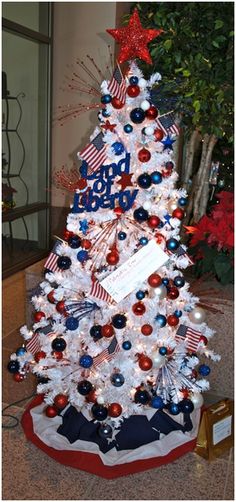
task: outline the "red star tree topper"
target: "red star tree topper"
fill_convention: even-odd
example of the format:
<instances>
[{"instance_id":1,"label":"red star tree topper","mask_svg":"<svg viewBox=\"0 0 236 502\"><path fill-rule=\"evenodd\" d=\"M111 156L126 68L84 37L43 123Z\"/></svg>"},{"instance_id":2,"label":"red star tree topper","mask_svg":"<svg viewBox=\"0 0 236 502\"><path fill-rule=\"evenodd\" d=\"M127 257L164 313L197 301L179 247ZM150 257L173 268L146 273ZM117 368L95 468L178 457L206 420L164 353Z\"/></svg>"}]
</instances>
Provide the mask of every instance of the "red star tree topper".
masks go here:
<instances>
[{"instance_id":1,"label":"red star tree topper","mask_svg":"<svg viewBox=\"0 0 236 502\"><path fill-rule=\"evenodd\" d=\"M152 64L152 59L151 59L147 45L150 41L160 35L164 31L161 29L158 30L154 29L146 29L142 28L142 27L137 9L136 8L130 18L128 26L122 28L116 29L108 29L106 30L117 42L121 44L120 51L118 58L118 62L121 64L125 61L137 58L141 59L147 63Z\"/></svg>"}]
</instances>

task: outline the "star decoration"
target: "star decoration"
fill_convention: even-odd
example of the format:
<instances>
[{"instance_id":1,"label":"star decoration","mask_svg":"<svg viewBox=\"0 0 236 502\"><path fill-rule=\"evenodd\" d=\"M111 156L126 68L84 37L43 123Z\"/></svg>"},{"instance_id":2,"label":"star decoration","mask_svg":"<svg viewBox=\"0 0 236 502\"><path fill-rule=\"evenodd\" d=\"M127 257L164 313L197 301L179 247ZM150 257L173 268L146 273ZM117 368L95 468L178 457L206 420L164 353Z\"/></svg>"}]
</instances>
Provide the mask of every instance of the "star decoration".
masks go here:
<instances>
[{"instance_id":1,"label":"star decoration","mask_svg":"<svg viewBox=\"0 0 236 502\"><path fill-rule=\"evenodd\" d=\"M173 143L177 140L170 139L172 138L168 135L165 139L160 142L164 145L164 149L162 150L168 149L173 150L173 146L172 148Z\"/></svg>"},{"instance_id":2,"label":"star decoration","mask_svg":"<svg viewBox=\"0 0 236 502\"><path fill-rule=\"evenodd\" d=\"M124 173L122 173L120 179L116 182L121 185L121 189L123 190L128 186L133 186L133 184L131 180L131 178L133 175L133 173L128 174Z\"/></svg>"},{"instance_id":3,"label":"star decoration","mask_svg":"<svg viewBox=\"0 0 236 502\"><path fill-rule=\"evenodd\" d=\"M79 230L82 231L83 235L86 235L86 233L89 227L88 223L86 219L83 220L79 222L80 226Z\"/></svg>"},{"instance_id":4,"label":"star decoration","mask_svg":"<svg viewBox=\"0 0 236 502\"><path fill-rule=\"evenodd\" d=\"M147 45L150 41L160 35L164 31L161 29L158 30L154 29L145 29L142 27L137 9L136 8L130 18L128 26L117 29L108 29L106 30L117 42L121 44L120 51L118 58L118 61L121 65L124 61L131 60L137 58L141 59L147 63L152 64L152 60L148 50Z\"/></svg>"},{"instance_id":5,"label":"star decoration","mask_svg":"<svg viewBox=\"0 0 236 502\"><path fill-rule=\"evenodd\" d=\"M88 188L87 186L87 182L85 178L81 178L81 179L77 181L75 188L75 189L77 192L78 193L82 193L86 192Z\"/></svg>"},{"instance_id":6,"label":"star decoration","mask_svg":"<svg viewBox=\"0 0 236 502\"><path fill-rule=\"evenodd\" d=\"M116 124L110 124L109 120L106 120L105 124L102 124L101 127L102 128L106 130L108 130L112 132L113 132L116 126Z\"/></svg>"},{"instance_id":7,"label":"star decoration","mask_svg":"<svg viewBox=\"0 0 236 502\"><path fill-rule=\"evenodd\" d=\"M168 224L170 223L171 215L167 214L164 216L164 218Z\"/></svg>"}]
</instances>

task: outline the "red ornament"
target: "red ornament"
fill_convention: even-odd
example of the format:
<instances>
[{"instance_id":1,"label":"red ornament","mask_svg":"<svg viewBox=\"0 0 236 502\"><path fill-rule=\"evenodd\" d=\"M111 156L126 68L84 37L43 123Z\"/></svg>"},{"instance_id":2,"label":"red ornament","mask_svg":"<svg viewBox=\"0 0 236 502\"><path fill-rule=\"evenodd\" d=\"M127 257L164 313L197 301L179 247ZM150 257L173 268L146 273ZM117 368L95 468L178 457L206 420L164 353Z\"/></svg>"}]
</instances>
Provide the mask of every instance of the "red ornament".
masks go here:
<instances>
[{"instance_id":1,"label":"red ornament","mask_svg":"<svg viewBox=\"0 0 236 502\"><path fill-rule=\"evenodd\" d=\"M199 341L204 343L205 347L208 343L208 339L203 335L201 335Z\"/></svg>"},{"instance_id":2,"label":"red ornament","mask_svg":"<svg viewBox=\"0 0 236 502\"><path fill-rule=\"evenodd\" d=\"M108 412L109 416L116 418L117 417L122 413L122 406L118 403L111 403L108 408Z\"/></svg>"},{"instance_id":3,"label":"red ornament","mask_svg":"<svg viewBox=\"0 0 236 502\"><path fill-rule=\"evenodd\" d=\"M181 220L184 218L184 211L180 208L176 208L172 213L172 217Z\"/></svg>"},{"instance_id":4,"label":"red ornament","mask_svg":"<svg viewBox=\"0 0 236 502\"><path fill-rule=\"evenodd\" d=\"M159 244L165 240L164 236L160 233L157 233L155 234L156 242Z\"/></svg>"},{"instance_id":5,"label":"red ornament","mask_svg":"<svg viewBox=\"0 0 236 502\"><path fill-rule=\"evenodd\" d=\"M105 324L107 325L103 325L102 328L101 332L103 337L109 338L114 335L114 329L112 325L110 324Z\"/></svg>"},{"instance_id":6,"label":"red ornament","mask_svg":"<svg viewBox=\"0 0 236 502\"><path fill-rule=\"evenodd\" d=\"M23 374L19 373L15 373L13 376L13 379L17 382L19 383L20 382L24 380L25 376Z\"/></svg>"},{"instance_id":7,"label":"red ornament","mask_svg":"<svg viewBox=\"0 0 236 502\"><path fill-rule=\"evenodd\" d=\"M97 399L96 392L95 388L94 390L93 388L86 397L86 401L89 402L95 403Z\"/></svg>"},{"instance_id":8,"label":"red ornament","mask_svg":"<svg viewBox=\"0 0 236 502\"><path fill-rule=\"evenodd\" d=\"M175 287L172 287L168 288L168 290L167 295L168 299L174 300L174 299L178 298L179 294L178 288L174 286Z\"/></svg>"},{"instance_id":9,"label":"red ornament","mask_svg":"<svg viewBox=\"0 0 236 502\"><path fill-rule=\"evenodd\" d=\"M82 239L81 243L81 247L83 247L85 249L90 249L92 245L91 241L87 239Z\"/></svg>"},{"instance_id":10,"label":"red ornament","mask_svg":"<svg viewBox=\"0 0 236 502\"><path fill-rule=\"evenodd\" d=\"M117 216L117 218L121 218L119 217L124 213L124 209L119 206L115 208L114 211L114 212Z\"/></svg>"},{"instance_id":11,"label":"red ornament","mask_svg":"<svg viewBox=\"0 0 236 502\"><path fill-rule=\"evenodd\" d=\"M198 374L197 370L193 369L192 372L191 376L193 379L197 379Z\"/></svg>"},{"instance_id":12,"label":"red ornament","mask_svg":"<svg viewBox=\"0 0 236 502\"><path fill-rule=\"evenodd\" d=\"M64 314L65 312L65 302L63 301L59 301L56 305L56 309L59 313Z\"/></svg>"},{"instance_id":13,"label":"red ornament","mask_svg":"<svg viewBox=\"0 0 236 502\"><path fill-rule=\"evenodd\" d=\"M116 251L112 251L108 253L106 257L107 262L109 265L113 265L113 266L117 264L119 261L119 255Z\"/></svg>"},{"instance_id":14,"label":"red ornament","mask_svg":"<svg viewBox=\"0 0 236 502\"><path fill-rule=\"evenodd\" d=\"M125 27L117 29L108 29L106 30L117 42L121 44L120 51L117 59L120 64L128 60L132 60L138 58L152 65L152 59L151 59L147 45L149 42L161 34L164 31L161 29L158 30L154 29L146 29L142 28L137 8L135 9L129 20L129 24Z\"/></svg>"},{"instance_id":15,"label":"red ornament","mask_svg":"<svg viewBox=\"0 0 236 502\"><path fill-rule=\"evenodd\" d=\"M186 388L182 388L184 389L180 389L180 391L184 399L187 399L189 397L190 391Z\"/></svg>"},{"instance_id":16,"label":"red ornament","mask_svg":"<svg viewBox=\"0 0 236 502\"><path fill-rule=\"evenodd\" d=\"M56 293L54 292L56 291L52 290L48 293L47 297L48 301L53 304L56 303L57 299L56 301L54 295Z\"/></svg>"},{"instance_id":17,"label":"red ornament","mask_svg":"<svg viewBox=\"0 0 236 502\"><path fill-rule=\"evenodd\" d=\"M132 307L133 313L138 316L140 316L144 314L146 310L146 309L145 305L142 302L139 302L135 303Z\"/></svg>"},{"instance_id":18,"label":"red ornament","mask_svg":"<svg viewBox=\"0 0 236 502\"><path fill-rule=\"evenodd\" d=\"M155 139L155 141L161 141L163 138L164 134L162 130L160 129L155 129L154 133Z\"/></svg>"},{"instance_id":19,"label":"red ornament","mask_svg":"<svg viewBox=\"0 0 236 502\"><path fill-rule=\"evenodd\" d=\"M112 106L116 109L121 109L122 107L123 109L124 103L116 97L113 97L111 102Z\"/></svg>"},{"instance_id":20,"label":"red ornament","mask_svg":"<svg viewBox=\"0 0 236 502\"><path fill-rule=\"evenodd\" d=\"M68 396L67 396L63 394L59 394L55 396L54 400L54 404L57 408L61 410L67 406L68 402Z\"/></svg>"},{"instance_id":21,"label":"red ornament","mask_svg":"<svg viewBox=\"0 0 236 502\"><path fill-rule=\"evenodd\" d=\"M170 170L165 170L165 169L161 171L162 176L165 178L169 177L172 173L172 171Z\"/></svg>"},{"instance_id":22,"label":"red ornament","mask_svg":"<svg viewBox=\"0 0 236 502\"><path fill-rule=\"evenodd\" d=\"M127 89L127 92L128 96L133 98L138 96L140 93L140 89L138 85L129 85Z\"/></svg>"},{"instance_id":23,"label":"red ornament","mask_svg":"<svg viewBox=\"0 0 236 502\"><path fill-rule=\"evenodd\" d=\"M152 287L154 288L160 286L162 284L162 280L160 276L158 274L155 273L151 274L148 278L148 284Z\"/></svg>"},{"instance_id":24,"label":"red ornament","mask_svg":"<svg viewBox=\"0 0 236 502\"><path fill-rule=\"evenodd\" d=\"M174 315L169 315L167 318L167 324L168 322L169 326L173 326L173 327L178 325L179 321L178 317Z\"/></svg>"},{"instance_id":25,"label":"red ornament","mask_svg":"<svg viewBox=\"0 0 236 502\"><path fill-rule=\"evenodd\" d=\"M161 220L160 219L159 217L155 215L151 215L148 219L148 225L149 227L154 229L154 228L158 227L158 224L159 226Z\"/></svg>"},{"instance_id":26,"label":"red ornament","mask_svg":"<svg viewBox=\"0 0 236 502\"><path fill-rule=\"evenodd\" d=\"M36 312L34 314L34 318L35 322L39 322L41 319L45 317L45 313L41 311Z\"/></svg>"},{"instance_id":27,"label":"red ornament","mask_svg":"<svg viewBox=\"0 0 236 502\"><path fill-rule=\"evenodd\" d=\"M153 327L149 324L145 324L141 327L141 331L143 335L147 336L151 335L153 331Z\"/></svg>"},{"instance_id":28,"label":"red ornament","mask_svg":"<svg viewBox=\"0 0 236 502\"><path fill-rule=\"evenodd\" d=\"M58 411L57 409L54 405L50 405L48 406L47 407L45 411L46 416L49 418L53 418L58 415Z\"/></svg>"},{"instance_id":29,"label":"red ornament","mask_svg":"<svg viewBox=\"0 0 236 502\"><path fill-rule=\"evenodd\" d=\"M156 107L152 105L148 110L146 110L145 114L148 119L153 120L158 116L158 111Z\"/></svg>"},{"instance_id":30,"label":"red ornament","mask_svg":"<svg viewBox=\"0 0 236 502\"><path fill-rule=\"evenodd\" d=\"M167 354L169 357L172 353L173 355L174 349L169 347L168 349L167 347Z\"/></svg>"},{"instance_id":31,"label":"red ornament","mask_svg":"<svg viewBox=\"0 0 236 502\"><path fill-rule=\"evenodd\" d=\"M54 357L58 360L62 359L63 357L63 353L58 351L54 351L53 354Z\"/></svg>"},{"instance_id":32,"label":"red ornament","mask_svg":"<svg viewBox=\"0 0 236 502\"><path fill-rule=\"evenodd\" d=\"M65 229L63 233L63 238L66 242L67 241L74 235L74 233L66 229Z\"/></svg>"},{"instance_id":33,"label":"red ornament","mask_svg":"<svg viewBox=\"0 0 236 502\"><path fill-rule=\"evenodd\" d=\"M147 149L143 148L138 152L138 158L140 162L145 163L149 161L151 157L151 154Z\"/></svg>"},{"instance_id":34,"label":"red ornament","mask_svg":"<svg viewBox=\"0 0 236 502\"><path fill-rule=\"evenodd\" d=\"M144 371L148 371L152 368L153 364L152 360L147 356L143 355L142 354L139 358L139 365L140 369Z\"/></svg>"},{"instance_id":35,"label":"red ornament","mask_svg":"<svg viewBox=\"0 0 236 502\"><path fill-rule=\"evenodd\" d=\"M46 353L43 351L39 351L35 353L34 358L37 363L42 359L44 359L46 357Z\"/></svg>"}]
</instances>

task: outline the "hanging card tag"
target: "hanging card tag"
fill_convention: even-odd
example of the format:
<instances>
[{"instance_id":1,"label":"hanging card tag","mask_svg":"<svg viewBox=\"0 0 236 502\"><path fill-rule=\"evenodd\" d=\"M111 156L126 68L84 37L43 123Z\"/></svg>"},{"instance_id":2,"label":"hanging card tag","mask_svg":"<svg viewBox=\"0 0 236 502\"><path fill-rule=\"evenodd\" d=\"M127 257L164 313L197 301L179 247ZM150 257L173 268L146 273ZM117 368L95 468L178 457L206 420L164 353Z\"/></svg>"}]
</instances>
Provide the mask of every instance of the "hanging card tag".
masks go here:
<instances>
[{"instance_id":1,"label":"hanging card tag","mask_svg":"<svg viewBox=\"0 0 236 502\"><path fill-rule=\"evenodd\" d=\"M146 246L144 246L130 258L107 277L99 284L106 290L117 303L122 300L136 288L139 283L145 281L150 275L161 267L165 263L169 260L169 257L158 245L155 240L151 240Z\"/></svg>"},{"instance_id":2,"label":"hanging card tag","mask_svg":"<svg viewBox=\"0 0 236 502\"><path fill-rule=\"evenodd\" d=\"M217 444L229 436L231 436L232 430L232 416L229 416L213 425L213 445Z\"/></svg>"}]
</instances>

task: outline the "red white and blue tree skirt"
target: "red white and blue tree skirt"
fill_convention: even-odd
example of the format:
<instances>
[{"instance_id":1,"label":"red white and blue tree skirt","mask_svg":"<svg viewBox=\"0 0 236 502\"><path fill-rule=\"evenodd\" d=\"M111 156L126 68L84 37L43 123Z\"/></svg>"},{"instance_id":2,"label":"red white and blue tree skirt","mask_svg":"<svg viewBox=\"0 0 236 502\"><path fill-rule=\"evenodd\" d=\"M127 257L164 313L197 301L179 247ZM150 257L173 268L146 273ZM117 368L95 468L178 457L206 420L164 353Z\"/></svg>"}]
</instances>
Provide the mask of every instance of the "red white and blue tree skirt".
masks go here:
<instances>
[{"instance_id":1,"label":"red white and blue tree skirt","mask_svg":"<svg viewBox=\"0 0 236 502\"><path fill-rule=\"evenodd\" d=\"M121 428L110 442L105 439L99 438L97 431L100 424L80 413L72 406L68 407L63 417L59 415L52 419L47 417L43 412L45 405L42 396L37 396L30 404L24 413L22 419L22 426L28 439L59 463L92 473L105 478L114 478L149 469L171 462L188 452L193 450L196 444L200 413L199 408L191 414L191 421L184 424L183 414L173 417L166 413L154 410L146 416L142 415L131 416L122 424ZM162 432L164 426L166 433Z\"/></svg>"}]
</instances>

